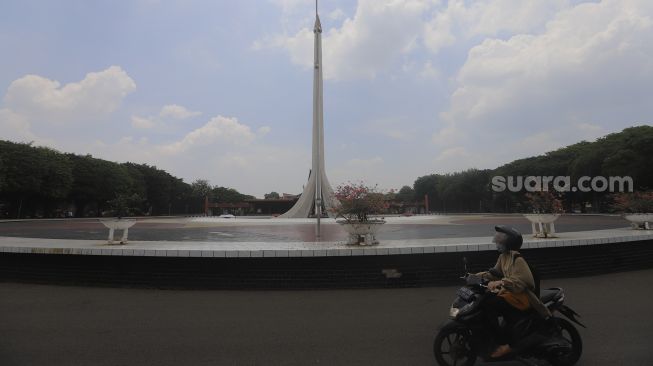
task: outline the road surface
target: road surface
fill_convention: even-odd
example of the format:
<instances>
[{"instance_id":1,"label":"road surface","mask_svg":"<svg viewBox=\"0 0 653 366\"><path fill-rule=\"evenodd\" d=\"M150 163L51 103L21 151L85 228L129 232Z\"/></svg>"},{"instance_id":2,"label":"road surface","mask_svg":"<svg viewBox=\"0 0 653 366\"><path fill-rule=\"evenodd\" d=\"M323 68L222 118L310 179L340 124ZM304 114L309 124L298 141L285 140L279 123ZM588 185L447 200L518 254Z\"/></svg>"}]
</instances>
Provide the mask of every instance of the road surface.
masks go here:
<instances>
[{"instance_id":1,"label":"road surface","mask_svg":"<svg viewBox=\"0 0 653 366\"><path fill-rule=\"evenodd\" d=\"M303 291L178 291L147 289L74 287L9 283L0 283L0 364L4 366L25 365L71 366L78 365L319 365L436 365L430 350L437 325L445 319L455 287L403 289ZM621 365L638 366L653 366L653 315L651 309L653 269L591 277L544 281L543 286L561 286L565 288L568 304L580 313L588 329L580 329L585 348L579 366Z\"/></svg>"}]
</instances>

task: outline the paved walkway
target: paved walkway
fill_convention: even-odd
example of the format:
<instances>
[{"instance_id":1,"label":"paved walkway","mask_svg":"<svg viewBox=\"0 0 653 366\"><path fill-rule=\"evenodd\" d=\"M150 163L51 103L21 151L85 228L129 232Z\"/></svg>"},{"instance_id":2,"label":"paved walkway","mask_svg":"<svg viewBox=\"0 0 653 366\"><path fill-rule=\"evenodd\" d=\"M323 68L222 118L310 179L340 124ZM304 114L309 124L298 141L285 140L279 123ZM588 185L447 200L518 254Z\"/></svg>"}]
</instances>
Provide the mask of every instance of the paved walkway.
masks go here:
<instances>
[{"instance_id":1,"label":"paved walkway","mask_svg":"<svg viewBox=\"0 0 653 366\"><path fill-rule=\"evenodd\" d=\"M435 365L431 349L437 325L445 319L456 287L379 290L293 291L175 291L74 287L0 283L0 363L4 366L32 366L201 365L339 365L358 366ZM648 290L653 279L653 269L592 277L544 281L543 286L562 286L566 292L566 303L580 313L588 328L580 330L584 343L584 352L578 366L648 366L653 364L653 349L650 345L653 323L650 307L653 295Z\"/></svg>"}]
</instances>

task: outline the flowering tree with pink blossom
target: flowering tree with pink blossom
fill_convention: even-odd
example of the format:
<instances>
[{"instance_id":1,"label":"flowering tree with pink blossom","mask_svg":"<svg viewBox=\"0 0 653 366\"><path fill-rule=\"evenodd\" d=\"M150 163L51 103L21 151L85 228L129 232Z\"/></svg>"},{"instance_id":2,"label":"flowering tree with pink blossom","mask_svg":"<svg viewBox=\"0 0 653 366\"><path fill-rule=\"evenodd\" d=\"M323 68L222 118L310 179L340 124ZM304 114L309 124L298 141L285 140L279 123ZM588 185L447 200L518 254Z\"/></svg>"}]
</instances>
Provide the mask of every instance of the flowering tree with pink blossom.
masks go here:
<instances>
[{"instance_id":1,"label":"flowering tree with pink blossom","mask_svg":"<svg viewBox=\"0 0 653 366\"><path fill-rule=\"evenodd\" d=\"M562 201L555 194L550 191L538 191L531 193L526 193L525 195L531 208L534 213L543 213L558 214L564 212Z\"/></svg>"},{"instance_id":2,"label":"flowering tree with pink blossom","mask_svg":"<svg viewBox=\"0 0 653 366\"><path fill-rule=\"evenodd\" d=\"M376 214L382 214L387 210L388 206L384 198L384 194L378 191L377 186L369 187L362 182L356 183L350 183L341 185L336 188L334 195L337 201L333 206L332 212L338 217L344 218L348 222L360 222L362 223L372 221L369 216Z\"/></svg>"},{"instance_id":3,"label":"flowering tree with pink blossom","mask_svg":"<svg viewBox=\"0 0 653 366\"><path fill-rule=\"evenodd\" d=\"M619 193L612 196L613 203L611 207L616 211L627 213L653 213L653 191L640 191L642 192Z\"/></svg>"}]
</instances>

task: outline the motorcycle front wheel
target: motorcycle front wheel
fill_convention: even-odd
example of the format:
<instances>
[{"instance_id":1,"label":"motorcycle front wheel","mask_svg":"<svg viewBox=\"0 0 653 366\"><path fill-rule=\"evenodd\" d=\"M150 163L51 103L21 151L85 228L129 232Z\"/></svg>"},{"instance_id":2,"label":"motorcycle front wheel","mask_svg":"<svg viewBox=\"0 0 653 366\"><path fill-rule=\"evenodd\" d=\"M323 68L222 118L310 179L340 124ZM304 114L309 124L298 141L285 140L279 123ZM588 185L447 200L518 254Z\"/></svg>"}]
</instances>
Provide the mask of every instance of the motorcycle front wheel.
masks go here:
<instances>
[{"instance_id":1,"label":"motorcycle front wheel","mask_svg":"<svg viewBox=\"0 0 653 366\"><path fill-rule=\"evenodd\" d=\"M471 335L468 329L456 323L449 323L441 328L435 338L433 348L436 361L441 366L470 366L474 365L476 358L476 354L472 351L470 343L471 339Z\"/></svg>"}]
</instances>

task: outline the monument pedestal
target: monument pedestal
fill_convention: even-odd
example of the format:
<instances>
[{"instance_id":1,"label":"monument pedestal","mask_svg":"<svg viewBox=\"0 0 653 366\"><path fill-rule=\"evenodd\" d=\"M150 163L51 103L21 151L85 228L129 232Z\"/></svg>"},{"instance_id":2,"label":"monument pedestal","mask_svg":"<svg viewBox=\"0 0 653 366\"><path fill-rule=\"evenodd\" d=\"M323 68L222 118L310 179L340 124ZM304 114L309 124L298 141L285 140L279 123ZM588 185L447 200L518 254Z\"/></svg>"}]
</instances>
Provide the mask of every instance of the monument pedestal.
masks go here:
<instances>
[{"instance_id":1,"label":"monument pedestal","mask_svg":"<svg viewBox=\"0 0 653 366\"><path fill-rule=\"evenodd\" d=\"M135 220L115 219L110 219L106 220L100 219L100 221L105 227L109 228L108 244L114 244L114 236L115 230L123 230L122 236L118 244L126 244L128 241L128 229L133 226L136 222Z\"/></svg>"}]
</instances>

